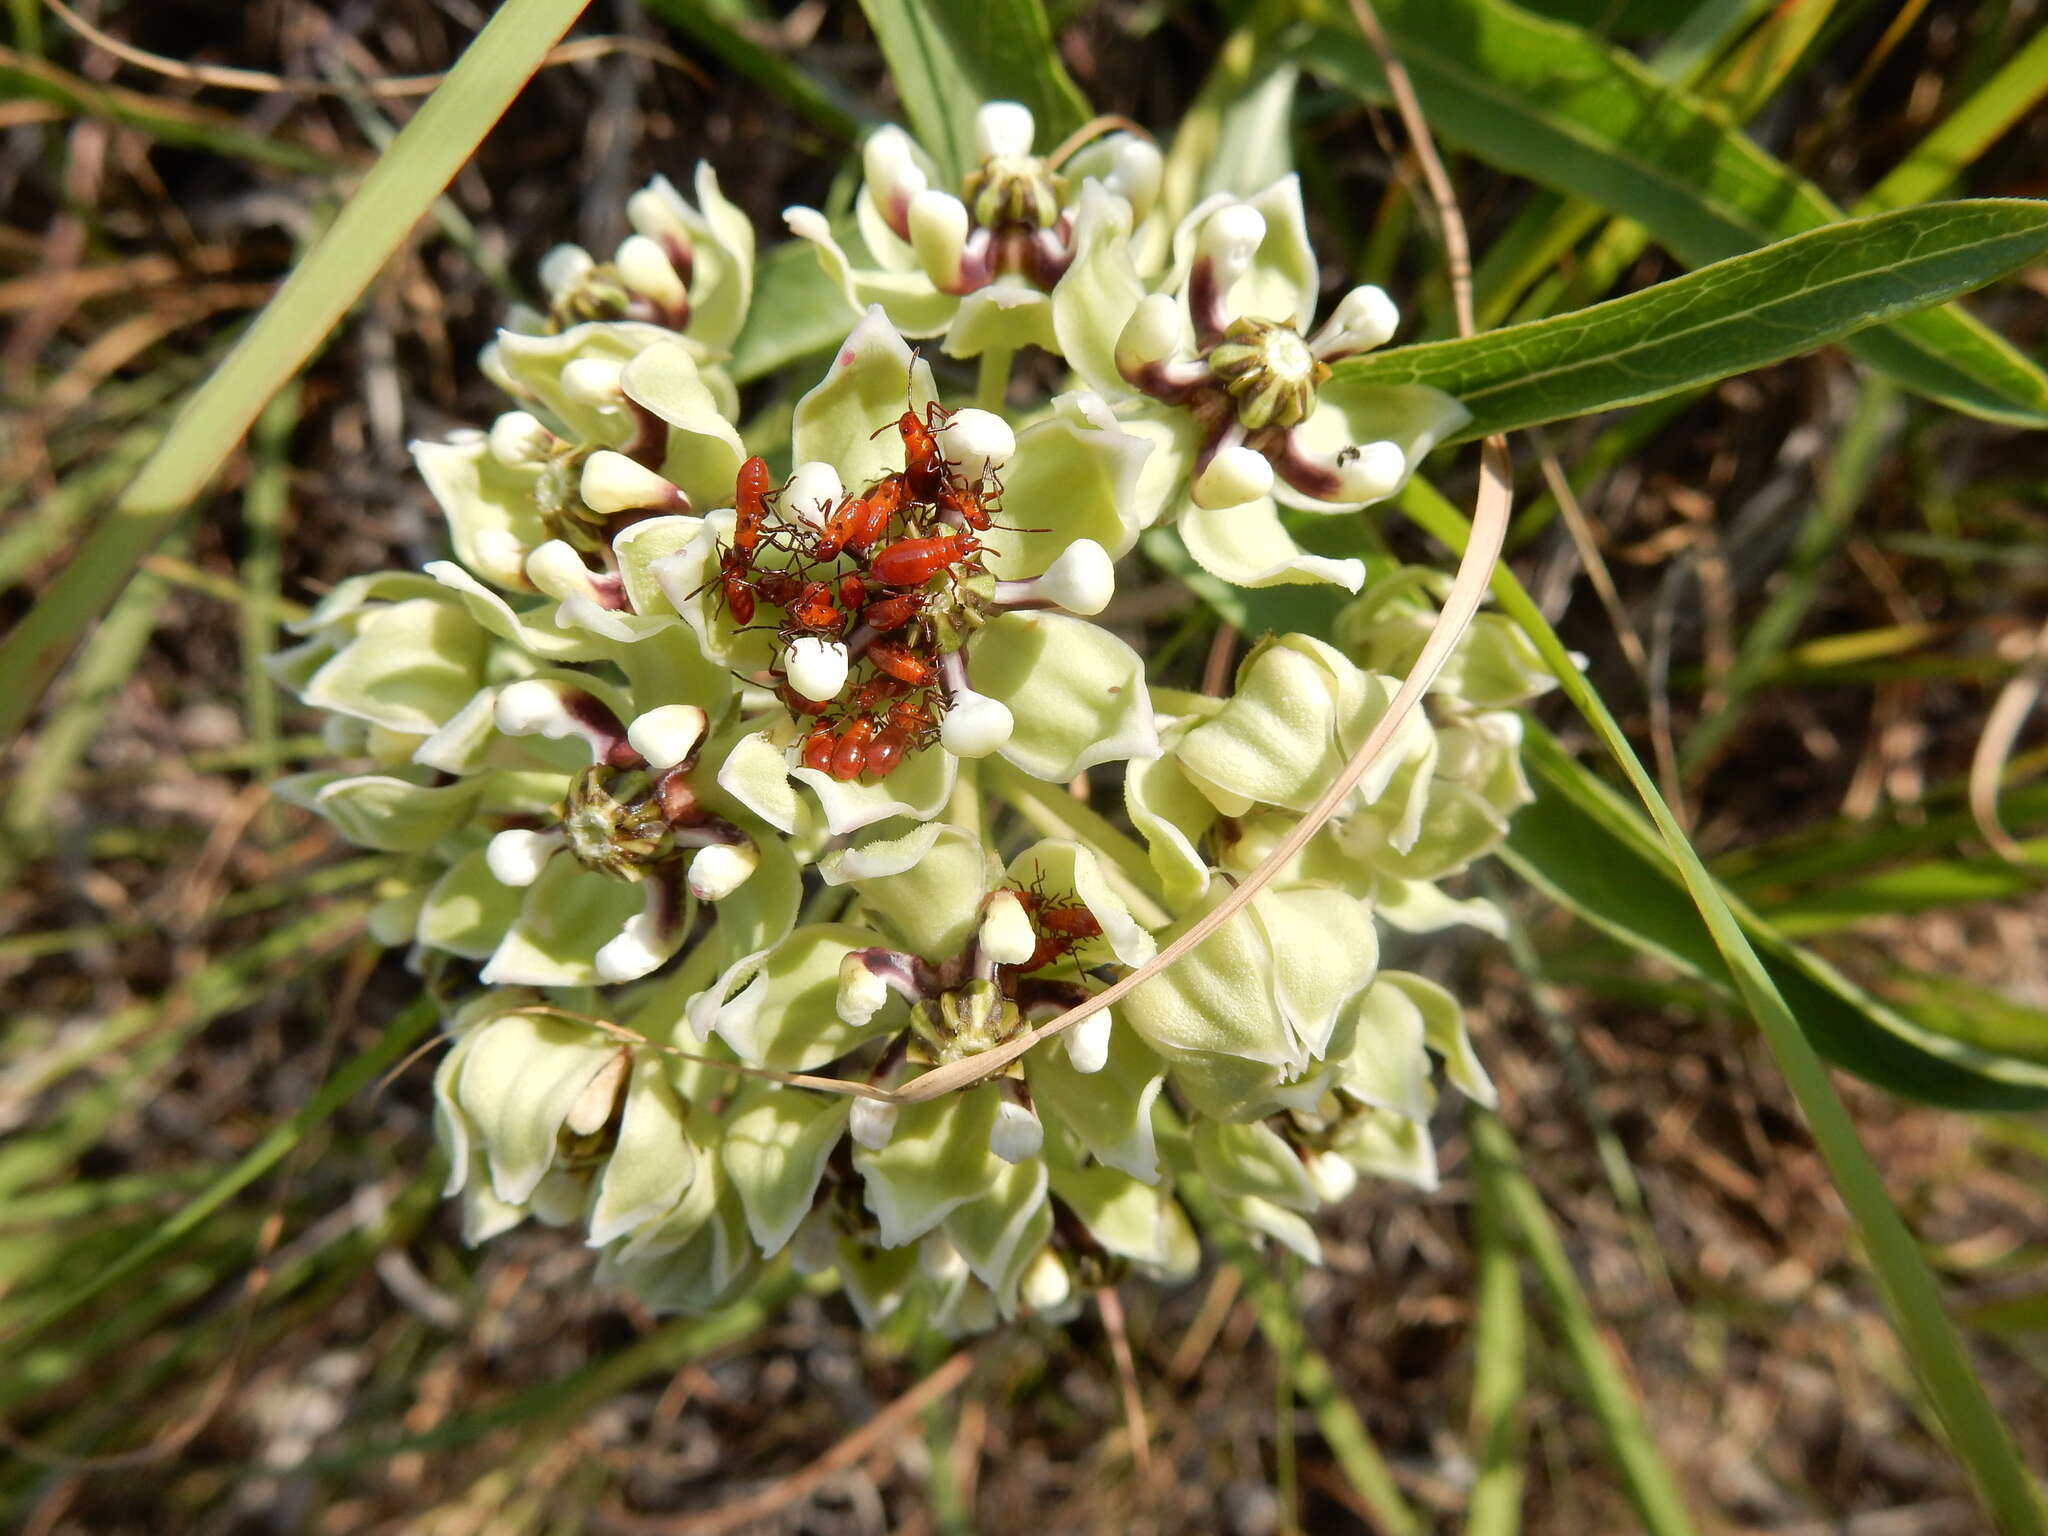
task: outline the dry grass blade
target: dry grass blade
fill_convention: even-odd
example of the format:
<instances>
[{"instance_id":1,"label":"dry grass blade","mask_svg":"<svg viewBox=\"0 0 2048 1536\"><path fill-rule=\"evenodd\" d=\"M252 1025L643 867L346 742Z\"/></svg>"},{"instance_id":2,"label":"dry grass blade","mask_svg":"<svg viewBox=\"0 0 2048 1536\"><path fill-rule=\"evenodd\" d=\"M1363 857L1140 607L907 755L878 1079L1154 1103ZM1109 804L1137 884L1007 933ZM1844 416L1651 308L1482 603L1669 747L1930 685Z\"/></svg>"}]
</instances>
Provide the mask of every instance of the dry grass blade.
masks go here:
<instances>
[{"instance_id":1,"label":"dry grass blade","mask_svg":"<svg viewBox=\"0 0 2048 1536\"><path fill-rule=\"evenodd\" d=\"M161 76L190 84L252 93L312 96L345 96L365 93L378 98L406 98L427 95L446 79L446 72L371 78L358 84L340 84L316 78L281 76L270 72L184 62L130 45L100 29L59 0L42 0L47 7L87 41L125 63ZM678 52L650 40L625 36L578 38L555 46L541 63L542 69L621 54L645 58L705 82L703 70Z\"/></svg>"},{"instance_id":2,"label":"dry grass blade","mask_svg":"<svg viewBox=\"0 0 2048 1536\"><path fill-rule=\"evenodd\" d=\"M1991 849L2008 862L2032 868L2042 867L2005 829L1999 816L1998 797L2001 780L2022 728L2048 681L2048 624L2037 633L2025 665L2003 686L1987 717L1972 757L1968 778L1968 805L1978 830Z\"/></svg>"}]
</instances>

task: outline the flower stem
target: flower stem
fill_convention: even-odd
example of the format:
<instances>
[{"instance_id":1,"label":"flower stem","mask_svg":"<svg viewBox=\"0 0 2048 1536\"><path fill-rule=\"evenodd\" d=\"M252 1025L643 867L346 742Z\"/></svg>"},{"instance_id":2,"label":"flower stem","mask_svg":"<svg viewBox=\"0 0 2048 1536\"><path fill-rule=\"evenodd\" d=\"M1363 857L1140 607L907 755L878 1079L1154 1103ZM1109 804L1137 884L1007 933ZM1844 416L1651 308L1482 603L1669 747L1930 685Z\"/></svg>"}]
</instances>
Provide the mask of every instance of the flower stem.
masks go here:
<instances>
[{"instance_id":1,"label":"flower stem","mask_svg":"<svg viewBox=\"0 0 2048 1536\"><path fill-rule=\"evenodd\" d=\"M976 404L979 408L1001 415L1005 409L1014 355L1014 348L992 345L980 354L977 379Z\"/></svg>"}]
</instances>

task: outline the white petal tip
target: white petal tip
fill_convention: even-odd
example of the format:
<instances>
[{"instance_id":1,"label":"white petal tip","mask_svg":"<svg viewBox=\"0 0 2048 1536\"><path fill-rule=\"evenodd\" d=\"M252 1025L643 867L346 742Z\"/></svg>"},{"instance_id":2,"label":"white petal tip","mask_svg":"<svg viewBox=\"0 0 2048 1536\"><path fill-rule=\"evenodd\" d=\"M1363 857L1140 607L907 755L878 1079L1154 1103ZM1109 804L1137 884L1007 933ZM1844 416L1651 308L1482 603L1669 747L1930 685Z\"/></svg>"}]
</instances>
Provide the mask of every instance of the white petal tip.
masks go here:
<instances>
[{"instance_id":1,"label":"white petal tip","mask_svg":"<svg viewBox=\"0 0 2048 1536\"><path fill-rule=\"evenodd\" d=\"M1072 1297L1072 1279L1065 1265L1049 1249L1040 1252L1026 1270L1019 1287L1019 1299L1034 1312L1049 1312L1064 1306Z\"/></svg>"},{"instance_id":2,"label":"white petal tip","mask_svg":"<svg viewBox=\"0 0 2048 1536\"><path fill-rule=\"evenodd\" d=\"M995 1121L990 1131L989 1148L994 1155L1008 1163L1015 1164L1037 1155L1042 1148L1044 1136L1043 1124L1032 1110L1013 1101L1006 1100L998 1105Z\"/></svg>"},{"instance_id":3,"label":"white petal tip","mask_svg":"<svg viewBox=\"0 0 2048 1536\"><path fill-rule=\"evenodd\" d=\"M866 1027L887 1000L888 990L886 983L872 972L857 953L851 953L842 961L834 1009L842 1022L856 1028Z\"/></svg>"},{"instance_id":4,"label":"white petal tip","mask_svg":"<svg viewBox=\"0 0 2048 1536\"><path fill-rule=\"evenodd\" d=\"M556 441L554 435L529 411L512 411L499 415L488 433L488 447L493 459L507 466L527 465L543 461Z\"/></svg>"},{"instance_id":5,"label":"white petal tip","mask_svg":"<svg viewBox=\"0 0 2048 1536\"><path fill-rule=\"evenodd\" d=\"M1011 101L989 101L978 110L975 119L976 148L983 159L999 157L1022 157L1030 155L1035 138L1035 121L1030 109L1020 103Z\"/></svg>"},{"instance_id":6,"label":"white petal tip","mask_svg":"<svg viewBox=\"0 0 2048 1536\"><path fill-rule=\"evenodd\" d=\"M1337 470L1342 482L1340 497L1347 500L1372 500L1390 495L1399 488L1407 473L1406 457L1399 445L1390 441L1381 441L1339 451L1337 458Z\"/></svg>"},{"instance_id":7,"label":"white petal tip","mask_svg":"<svg viewBox=\"0 0 2048 1536\"><path fill-rule=\"evenodd\" d=\"M511 829L497 833L485 849L486 865L493 877L503 885L520 888L532 885L540 876L550 858L563 846L565 839L561 832Z\"/></svg>"},{"instance_id":8,"label":"white petal tip","mask_svg":"<svg viewBox=\"0 0 2048 1536\"><path fill-rule=\"evenodd\" d=\"M1106 1066L1113 1027L1113 1015L1105 1008L1066 1030L1063 1040L1069 1063L1078 1074L1091 1075L1100 1071Z\"/></svg>"},{"instance_id":9,"label":"white petal tip","mask_svg":"<svg viewBox=\"0 0 2048 1536\"><path fill-rule=\"evenodd\" d=\"M747 881L758 867L760 855L751 843L739 844L714 844L698 851L691 860L686 878L687 889L700 901L715 902L725 898Z\"/></svg>"},{"instance_id":10,"label":"white petal tip","mask_svg":"<svg viewBox=\"0 0 2048 1536\"><path fill-rule=\"evenodd\" d=\"M666 770L687 760L701 742L708 728L708 717L704 709L691 705L678 704L657 707L636 717L627 728L628 743L656 770Z\"/></svg>"},{"instance_id":11,"label":"white petal tip","mask_svg":"<svg viewBox=\"0 0 2048 1536\"><path fill-rule=\"evenodd\" d=\"M1115 591L1114 563L1104 547L1093 539L1075 539L1035 584L1042 594L1063 609L1078 615L1093 616L1105 610Z\"/></svg>"},{"instance_id":12,"label":"white petal tip","mask_svg":"<svg viewBox=\"0 0 2048 1536\"><path fill-rule=\"evenodd\" d=\"M614 984L637 979L651 973L665 962L671 951L657 925L644 912L629 918L619 934L598 949L593 958L593 967L600 981Z\"/></svg>"},{"instance_id":13,"label":"white petal tip","mask_svg":"<svg viewBox=\"0 0 2048 1536\"><path fill-rule=\"evenodd\" d=\"M675 506L680 496L672 482L623 454L608 450L598 450L584 464L579 487L581 498L593 511L608 515L642 509Z\"/></svg>"},{"instance_id":14,"label":"white petal tip","mask_svg":"<svg viewBox=\"0 0 2048 1536\"><path fill-rule=\"evenodd\" d=\"M516 736L562 732L570 727L568 714L558 693L548 683L535 679L522 679L500 689L495 702L496 726L501 733Z\"/></svg>"},{"instance_id":15,"label":"white petal tip","mask_svg":"<svg viewBox=\"0 0 2048 1536\"><path fill-rule=\"evenodd\" d=\"M836 699L845 686L848 668L848 655L844 645L812 636L798 636L790 641L784 660L784 670L791 687L806 699L821 703Z\"/></svg>"},{"instance_id":16,"label":"white petal tip","mask_svg":"<svg viewBox=\"0 0 2048 1536\"><path fill-rule=\"evenodd\" d=\"M621 380L623 365L615 360L591 357L574 359L564 366L560 375L562 389L570 398L583 404L595 406L617 406L622 399Z\"/></svg>"},{"instance_id":17,"label":"white petal tip","mask_svg":"<svg viewBox=\"0 0 2048 1536\"><path fill-rule=\"evenodd\" d=\"M1269 494L1274 482L1273 468L1265 457L1249 447L1237 445L1219 449L1190 487L1192 499L1205 509L1236 506Z\"/></svg>"},{"instance_id":18,"label":"white petal tip","mask_svg":"<svg viewBox=\"0 0 2048 1536\"><path fill-rule=\"evenodd\" d=\"M978 482L984 475L1001 468L1016 452L1015 432L1001 416L976 408L965 408L954 413L938 435L943 456L957 466L958 472L972 482Z\"/></svg>"},{"instance_id":19,"label":"white petal tip","mask_svg":"<svg viewBox=\"0 0 2048 1536\"><path fill-rule=\"evenodd\" d=\"M1018 965L1030 958L1037 945L1036 933L1030 918L1015 892L1006 889L995 891L988 900L978 934L978 945L984 956L1000 965Z\"/></svg>"},{"instance_id":20,"label":"white petal tip","mask_svg":"<svg viewBox=\"0 0 2048 1536\"><path fill-rule=\"evenodd\" d=\"M1014 715L1000 700L966 690L953 694L940 727L941 746L956 757L972 759L987 757L1007 745L1014 731Z\"/></svg>"},{"instance_id":21,"label":"white petal tip","mask_svg":"<svg viewBox=\"0 0 2048 1536\"><path fill-rule=\"evenodd\" d=\"M849 1133L857 1144L870 1151L878 1151L887 1146L893 1135L898 1113L897 1105L878 1100L856 1097L852 1103L849 1116Z\"/></svg>"}]
</instances>

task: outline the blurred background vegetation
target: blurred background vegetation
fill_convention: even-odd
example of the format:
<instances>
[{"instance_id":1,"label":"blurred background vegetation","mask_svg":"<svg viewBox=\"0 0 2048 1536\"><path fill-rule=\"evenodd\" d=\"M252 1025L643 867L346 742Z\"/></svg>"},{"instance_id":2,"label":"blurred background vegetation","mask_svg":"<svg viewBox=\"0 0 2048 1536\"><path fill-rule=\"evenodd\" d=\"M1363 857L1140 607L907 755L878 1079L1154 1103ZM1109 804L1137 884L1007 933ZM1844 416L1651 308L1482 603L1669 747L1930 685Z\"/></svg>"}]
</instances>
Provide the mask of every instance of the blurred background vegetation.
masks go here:
<instances>
[{"instance_id":1,"label":"blurred background vegetation","mask_svg":"<svg viewBox=\"0 0 2048 1536\"><path fill-rule=\"evenodd\" d=\"M436 557L442 536L404 445L494 413L472 359L555 242L611 248L631 189L706 157L770 243L787 203L831 204L862 126L900 113L859 7L727 0L599 0L351 315L122 593L21 738L0 748L0 1511L21 1531L1132 1531L1721 1530L1921 1536L1986 1528L1930 1419L1797 1111L1754 1028L1678 955L1651 956L1522 882L1543 861L1528 845L1473 886L1517 915L1512 941L1431 945L1422 959L1472 1001L1504 1103L1500 1122L1440 1116L1441 1191L1366 1188L1325 1231L1326 1270L1226 1251L1182 1292L1125 1288L1122 1313L952 1345L903 1326L866 1337L836 1295L764 1296L707 1320L652 1319L589 1284L590 1254L541 1229L465 1251L439 1198L416 983L361 927L384 867L263 789L322 749L263 673L280 624L347 574ZM1928 1028L2048 1065L2048 911L2036 870L1991 855L1965 809L1964 779L1994 697L2026 667L2048 599L2048 477L2038 438L1922 403L1836 350L1525 441L1512 564L1599 683L1713 868L1775 932ZM262 0L55 7L11 0L0 66L0 626L15 626L390 137L489 14L470 0ZM1845 207L2048 191L2048 48L2033 0L1542 0L1533 8L1652 62ZM2035 1468L2048 1465L2048 1126L2039 1115L1936 1109L1838 1074L1859 1129L1948 1290L1982 1377ZM1328 282L1383 281L1430 335L1451 328L1435 233L1398 126L1343 86L1306 78L1292 126ZM1683 270L1625 220L1462 155L1445 135L1478 256L1482 321L1556 312ZM1165 0L1050 4L1060 55L1093 104L1168 132L1232 53L1239 7ZM1128 583L1119 616L1173 679L1197 680L1219 619L1158 570ZM2006 820L2029 857L2048 857L2048 752L2036 727L2007 768ZM1977 315L2040 359L2048 284L2038 269L1972 301ZM760 421L789 409L787 383L747 393ZM1439 487L1468 501L1471 456L1445 460ZM1402 554L1442 561L1438 546L1390 521ZM1568 749L1585 745L1568 709L1546 709Z\"/></svg>"}]
</instances>

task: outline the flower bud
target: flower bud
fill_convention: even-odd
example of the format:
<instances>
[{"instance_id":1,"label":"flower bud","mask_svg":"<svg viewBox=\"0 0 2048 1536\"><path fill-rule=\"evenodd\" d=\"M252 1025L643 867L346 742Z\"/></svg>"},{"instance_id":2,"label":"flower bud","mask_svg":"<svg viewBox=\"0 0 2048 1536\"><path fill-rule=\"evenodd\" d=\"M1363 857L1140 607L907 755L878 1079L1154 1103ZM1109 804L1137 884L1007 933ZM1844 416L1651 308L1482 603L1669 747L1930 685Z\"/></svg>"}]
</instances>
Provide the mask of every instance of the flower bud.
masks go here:
<instances>
[{"instance_id":1,"label":"flower bud","mask_svg":"<svg viewBox=\"0 0 2048 1536\"><path fill-rule=\"evenodd\" d=\"M941 746L956 757L974 759L986 757L1006 746L1014 731L1014 716L1000 700L965 689L952 693L940 729Z\"/></svg>"},{"instance_id":2,"label":"flower bud","mask_svg":"<svg viewBox=\"0 0 2048 1536\"><path fill-rule=\"evenodd\" d=\"M496 724L501 733L515 736L540 735L558 739L577 733L576 723L566 706L560 689L546 681L528 678L513 682L500 690L495 701Z\"/></svg>"},{"instance_id":3,"label":"flower bud","mask_svg":"<svg viewBox=\"0 0 2048 1536\"><path fill-rule=\"evenodd\" d=\"M1072 1294L1072 1279L1067 1267L1051 1249L1042 1250L1030 1263L1020 1281L1019 1295L1024 1304L1034 1312L1049 1312L1064 1306Z\"/></svg>"},{"instance_id":4,"label":"flower bud","mask_svg":"<svg viewBox=\"0 0 2048 1536\"><path fill-rule=\"evenodd\" d=\"M486 847L486 864L493 877L506 886L525 887L533 884L542 873L548 860L566 844L565 836L560 830L540 831L514 828L497 833Z\"/></svg>"},{"instance_id":5,"label":"flower bud","mask_svg":"<svg viewBox=\"0 0 2048 1536\"><path fill-rule=\"evenodd\" d=\"M700 901L715 902L729 895L751 877L759 865L759 851L751 841L733 844L713 844L697 851L690 863L686 879L689 892Z\"/></svg>"},{"instance_id":6,"label":"flower bud","mask_svg":"<svg viewBox=\"0 0 2048 1536\"><path fill-rule=\"evenodd\" d=\"M582 404L603 407L618 406L622 400L621 377L624 366L618 360L583 356L572 360L563 367L560 378L563 391L570 398Z\"/></svg>"},{"instance_id":7,"label":"flower bud","mask_svg":"<svg viewBox=\"0 0 2048 1536\"><path fill-rule=\"evenodd\" d=\"M1105 1008L1069 1027L1062 1037L1069 1063L1078 1074L1091 1075L1100 1071L1106 1066L1113 1027L1113 1014Z\"/></svg>"},{"instance_id":8,"label":"flower bud","mask_svg":"<svg viewBox=\"0 0 2048 1536\"><path fill-rule=\"evenodd\" d=\"M684 309L688 302L687 288L661 245L645 235L636 234L623 241L616 252L614 264L627 286L666 311L675 312Z\"/></svg>"},{"instance_id":9,"label":"flower bud","mask_svg":"<svg viewBox=\"0 0 2048 1536\"><path fill-rule=\"evenodd\" d=\"M574 244L560 244L551 249L539 260L538 275L542 286L552 296L558 296L577 287L591 274L597 264L588 251Z\"/></svg>"},{"instance_id":10,"label":"flower bud","mask_svg":"<svg viewBox=\"0 0 2048 1536\"><path fill-rule=\"evenodd\" d=\"M937 435L943 457L957 465L958 472L971 482L979 482L985 475L1000 469L1016 452L1015 432L1001 416L976 408L966 408L956 412Z\"/></svg>"},{"instance_id":11,"label":"flower bud","mask_svg":"<svg viewBox=\"0 0 2048 1536\"><path fill-rule=\"evenodd\" d=\"M927 188L911 199L908 214L909 241L929 280L942 292L956 290L970 226L970 215L964 203L950 194Z\"/></svg>"},{"instance_id":12,"label":"flower bud","mask_svg":"<svg viewBox=\"0 0 2048 1536\"><path fill-rule=\"evenodd\" d=\"M848 668L848 653L843 643L801 634L790 641L784 660L784 670L791 687L806 699L821 703L836 699L845 686Z\"/></svg>"},{"instance_id":13,"label":"flower bud","mask_svg":"<svg viewBox=\"0 0 2048 1536\"><path fill-rule=\"evenodd\" d=\"M1120 332L1115 348L1115 364L1125 379L1133 379L1147 369L1171 361L1179 350L1185 336L1180 307L1169 294L1151 294L1140 301Z\"/></svg>"},{"instance_id":14,"label":"flower bud","mask_svg":"<svg viewBox=\"0 0 2048 1536\"><path fill-rule=\"evenodd\" d=\"M974 129L977 151L982 159L1030 156L1035 138L1035 121L1028 107L1014 101L989 101L976 112Z\"/></svg>"},{"instance_id":15,"label":"flower bud","mask_svg":"<svg viewBox=\"0 0 2048 1536\"><path fill-rule=\"evenodd\" d=\"M1108 604L1115 591L1114 563L1104 547L1093 539L1076 539L1032 585L1048 600L1071 613L1083 616L1099 614Z\"/></svg>"},{"instance_id":16,"label":"flower bud","mask_svg":"<svg viewBox=\"0 0 2048 1536\"><path fill-rule=\"evenodd\" d=\"M1028 959L1037 947L1036 933L1030 918L1016 892L1000 888L988 898L977 939L982 954L999 965L1018 965Z\"/></svg>"},{"instance_id":17,"label":"flower bud","mask_svg":"<svg viewBox=\"0 0 2048 1536\"><path fill-rule=\"evenodd\" d=\"M687 510L687 501L670 481L625 455L611 450L598 450L584 462L579 488L582 499L594 512L609 515L650 508Z\"/></svg>"},{"instance_id":18,"label":"flower bud","mask_svg":"<svg viewBox=\"0 0 2048 1536\"><path fill-rule=\"evenodd\" d=\"M627 738L631 746L657 771L664 771L686 761L696 750L708 728L708 716L703 709L693 705L675 704L661 706L637 716L627 727Z\"/></svg>"},{"instance_id":19,"label":"flower bud","mask_svg":"<svg viewBox=\"0 0 2048 1536\"><path fill-rule=\"evenodd\" d=\"M1038 1154L1042 1147L1044 1138L1043 1124L1032 1110L1023 1104L1006 1099L999 1104L989 1138L990 1152L1008 1163L1015 1164Z\"/></svg>"},{"instance_id":20,"label":"flower bud","mask_svg":"<svg viewBox=\"0 0 2048 1536\"><path fill-rule=\"evenodd\" d=\"M827 514L844 498L843 484L835 467L823 461L807 461L796 466L789 483L782 494L780 506L785 515L792 515L815 526L822 526Z\"/></svg>"},{"instance_id":21,"label":"flower bud","mask_svg":"<svg viewBox=\"0 0 2048 1536\"><path fill-rule=\"evenodd\" d=\"M1206 508L1237 506L1270 494L1275 476L1271 465L1265 457L1247 446L1237 444L1219 448L1190 486L1191 496L1196 505Z\"/></svg>"},{"instance_id":22,"label":"flower bud","mask_svg":"<svg viewBox=\"0 0 2048 1536\"><path fill-rule=\"evenodd\" d=\"M488 437L489 452L499 463L509 466L529 465L545 460L559 439L530 412L516 410L501 414L492 425Z\"/></svg>"},{"instance_id":23,"label":"flower bud","mask_svg":"<svg viewBox=\"0 0 2048 1536\"><path fill-rule=\"evenodd\" d=\"M853 1140L868 1151L878 1151L887 1146L893 1135L898 1115L898 1106L889 1102L855 1096L850 1107L848 1128Z\"/></svg>"},{"instance_id":24,"label":"flower bud","mask_svg":"<svg viewBox=\"0 0 2048 1536\"><path fill-rule=\"evenodd\" d=\"M860 953L848 953L841 963L834 1009L841 1021L855 1028L865 1027L887 1001L889 989L885 981L870 969Z\"/></svg>"}]
</instances>

